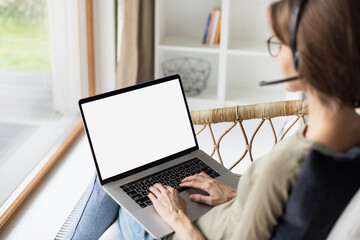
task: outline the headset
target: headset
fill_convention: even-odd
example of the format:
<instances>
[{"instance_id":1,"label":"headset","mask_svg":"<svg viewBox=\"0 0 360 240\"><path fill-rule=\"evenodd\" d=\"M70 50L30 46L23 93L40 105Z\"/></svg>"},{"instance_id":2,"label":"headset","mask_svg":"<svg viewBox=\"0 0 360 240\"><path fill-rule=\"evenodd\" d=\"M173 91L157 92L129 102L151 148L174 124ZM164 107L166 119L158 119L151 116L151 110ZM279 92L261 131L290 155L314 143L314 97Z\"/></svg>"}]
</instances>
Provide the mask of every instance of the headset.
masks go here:
<instances>
[{"instance_id":1,"label":"headset","mask_svg":"<svg viewBox=\"0 0 360 240\"><path fill-rule=\"evenodd\" d=\"M292 51L293 59L293 64L297 72L299 71L298 69L300 59L300 55L298 51L297 50L297 34L299 21L300 19L301 11L306 1L307 0L296 0L292 9L290 21L290 29L289 33L290 37L290 47ZM264 86L276 84L295 80L299 79L299 76L294 76L296 77L287 78L279 80L269 81L262 81L258 84L261 86Z\"/></svg>"}]
</instances>

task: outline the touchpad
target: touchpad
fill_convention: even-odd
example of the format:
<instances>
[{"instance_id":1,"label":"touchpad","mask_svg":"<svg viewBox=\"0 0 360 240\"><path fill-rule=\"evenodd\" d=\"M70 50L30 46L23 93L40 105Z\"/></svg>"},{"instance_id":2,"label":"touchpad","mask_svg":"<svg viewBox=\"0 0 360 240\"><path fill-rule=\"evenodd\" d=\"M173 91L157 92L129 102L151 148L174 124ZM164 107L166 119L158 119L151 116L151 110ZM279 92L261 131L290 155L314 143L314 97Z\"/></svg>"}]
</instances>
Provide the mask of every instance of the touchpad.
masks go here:
<instances>
[{"instance_id":1,"label":"touchpad","mask_svg":"<svg viewBox=\"0 0 360 240\"><path fill-rule=\"evenodd\" d=\"M192 221L196 220L199 217L204 214L212 208L212 206L196 202L190 200L190 195L193 194L199 194L207 196L209 194L202 190L193 188L191 188L185 191L180 194L185 200L187 204L187 214L191 220Z\"/></svg>"}]
</instances>

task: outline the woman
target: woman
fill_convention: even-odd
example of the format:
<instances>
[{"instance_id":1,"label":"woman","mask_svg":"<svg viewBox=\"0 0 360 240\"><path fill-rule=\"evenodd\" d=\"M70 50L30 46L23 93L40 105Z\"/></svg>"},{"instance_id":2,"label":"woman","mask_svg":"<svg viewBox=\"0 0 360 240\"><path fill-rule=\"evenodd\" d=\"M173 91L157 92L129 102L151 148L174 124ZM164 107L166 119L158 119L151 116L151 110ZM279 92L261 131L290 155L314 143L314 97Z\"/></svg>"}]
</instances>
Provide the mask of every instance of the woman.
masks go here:
<instances>
[{"instance_id":1,"label":"woman","mask_svg":"<svg viewBox=\"0 0 360 240\"><path fill-rule=\"evenodd\" d=\"M304 91L307 95L309 103L309 119L307 125L294 135L277 144L271 153L254 162L241 179L237 190L213 180L204 173L185 178L180 186L199 188L209 193L209 196L193 195L192 200L215 206L212 210L192 223L186 215L186 207L184 199L173 188L156 184L150 188L149 197L159 214L176 232L167 239L269 239L282 214L291 189L294 185L304 162L310 150L315 149L326 153L346 152L354 146L360 146L360 117L354 110L360 103L360 17L360 2L351 0L307 0L302 8L297 33L297 48L299 55L298 72L293 65L293 53L289 45L289 29L291 13L295 0L283 0L270 5L269 17L274 36L268 41L270 53L276 57L278 66L285 77L301 76L299 80L284 83L287 91ZM152 239L145 231L120 208L118 222L124 239ZM75 230L75 240L78 232L82 225L83 219ZM103 192L102 199L112 200ZM97 197L89 197L89 203ZM94 189L102 189L97 184ZM85 209L84 214L91 210ZM88 224L84 228L91 228ZM105 210L110 212L110 208Z\"/></svg>"}]
</instances>

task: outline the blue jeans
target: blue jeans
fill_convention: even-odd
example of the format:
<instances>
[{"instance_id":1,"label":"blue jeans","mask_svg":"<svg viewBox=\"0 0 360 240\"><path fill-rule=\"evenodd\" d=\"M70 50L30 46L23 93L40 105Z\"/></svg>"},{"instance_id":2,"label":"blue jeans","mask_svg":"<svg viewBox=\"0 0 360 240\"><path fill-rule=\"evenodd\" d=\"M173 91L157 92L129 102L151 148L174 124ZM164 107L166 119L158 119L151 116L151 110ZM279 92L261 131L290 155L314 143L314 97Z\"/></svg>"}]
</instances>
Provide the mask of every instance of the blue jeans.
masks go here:
<instances>
[{"instance_id":1,"label":"blue jeans","mask_svg":"<svg viewBox=\"0 0 360 240\"><path fill-rule=\"evenodd\" d=\"M133 239L139 239L152 240L153 238L123 209L104 191L99 182L97 175L96 175L92 183L91 189L88 192L87 201L79 217L74 225L72 230L68 239L77 240L84 240L99 239L106 230L116 219L122 236L122 240ZM167 236L163 239L166 240Z\"/></svg>"}]
</instances>

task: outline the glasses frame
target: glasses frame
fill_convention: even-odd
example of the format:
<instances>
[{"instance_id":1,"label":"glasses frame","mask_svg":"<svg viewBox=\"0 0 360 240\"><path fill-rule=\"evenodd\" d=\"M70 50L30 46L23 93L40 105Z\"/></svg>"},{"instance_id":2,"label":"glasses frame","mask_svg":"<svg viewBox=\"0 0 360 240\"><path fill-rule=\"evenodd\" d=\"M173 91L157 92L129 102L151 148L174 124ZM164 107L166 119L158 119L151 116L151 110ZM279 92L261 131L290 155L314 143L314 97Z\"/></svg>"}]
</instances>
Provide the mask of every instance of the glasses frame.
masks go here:
<instances>
[{"instance_id":1,"label":"glasses frame","mask_svg":"<svg viewBox=\"0 0 360 240\"><path fill-rule=\"evenodd\" d=\"M268 51L270 55L271 56L273 57L277 57L278 56L281 49L282 44L280 42L276 41L271 41L275 39L276 39L275 35L274 35L270 37L269 38L267 41L267 45ZM278 47L276 54L273 54L272 48L271 46L273 45L277 45Z\"/></svg>"}]
</instances>

